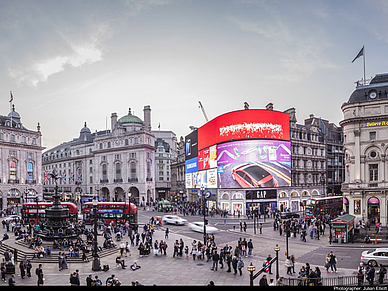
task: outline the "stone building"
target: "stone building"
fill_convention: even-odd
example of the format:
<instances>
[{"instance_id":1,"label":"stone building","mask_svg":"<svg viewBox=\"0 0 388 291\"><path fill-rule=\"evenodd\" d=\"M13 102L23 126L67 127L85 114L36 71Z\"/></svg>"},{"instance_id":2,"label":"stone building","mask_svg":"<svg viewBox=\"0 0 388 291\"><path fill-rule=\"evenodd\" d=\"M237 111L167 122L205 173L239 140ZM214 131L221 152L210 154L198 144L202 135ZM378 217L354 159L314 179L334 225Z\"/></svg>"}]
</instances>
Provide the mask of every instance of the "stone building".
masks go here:
<instances>
[{"instance_id":1,"label":"stone building","mask_svg":"<svg viewBox=\"0 0 388 291\"><path fill-rule=\"evenodd\" d=\"M13 105L11 112L6 116L0 115L0 209L5 209L9 206L16 206L28 200L37 198L40 202L42 199L42 181L41 170L42 163L41 159L43 147L42 146L42 136L38 122L37 131L27 129L22 123L20 114L16 111Z\"/></svg>"},{"instance_id":2,"label":"stone building","mask_svg":"<svg viewBox=\"0 0 388 291\"><path fill-rule=\"evenodd\" d=\"M118 118L117 113L111 113L111 130L106 130L91 132L86 123L80 132L79 137L48 150L43 155L44 195L51 195L54 191L55 183L48 177L48 173L55 171L59 174L59 191L67 198L76 200L86 194L98 194L101 200L110 201L123 201L128 199L129 194L137 203L153 202L155 198L155 181L154 177L155 155L155 138L151 131L151 108L147 104L144 108L144 121L134 115L130 108L127 115Z\"/></svg>"},{"instance_id":3,"label":"stone building","mask_svg":"<svg viewBox=\"0 0 388 291\"><path fill-rule=\"evenodd\" d=\"M387 160L388 146L388 73L384 74L378 74L369 81L356 82L356 88L351 95L348 101L344 103L341 107L344 119L339 123L343 127L344 137L345 159L345 181L342 185L342 190L348 213L356 216L356 220L379 220L384 227L387 223L388 166Z\"/></svg>"}]
</instances>

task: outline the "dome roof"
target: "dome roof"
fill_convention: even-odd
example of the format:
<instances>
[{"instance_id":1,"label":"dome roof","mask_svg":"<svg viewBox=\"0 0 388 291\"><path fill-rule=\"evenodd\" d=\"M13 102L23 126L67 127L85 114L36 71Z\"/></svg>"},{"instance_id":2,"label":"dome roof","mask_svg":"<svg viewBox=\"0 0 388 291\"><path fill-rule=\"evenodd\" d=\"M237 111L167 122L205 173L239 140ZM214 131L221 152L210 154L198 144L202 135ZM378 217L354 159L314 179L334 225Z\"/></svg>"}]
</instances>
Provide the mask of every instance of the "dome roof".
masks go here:
<instances>
[{"instance_id":1,"label":"dome roof","mask_svg":"<svg viewBox=\"0 0 388 291\"><path fill-rule=\"evenodd\" d=\"M8 115L9 118L16 119L20 120L21 117L20 117L19 113L15 111L15 107L13 104L12 109L12 110Z\"/></svg>"},{"instance_id":2,"label":"dome roof","mask_svg":"<svg viewBox=\"0 0 388 291\"><path fill-rule=\"evenodd\" d=\"M90 129L88 128L86 123L85 121L84 126L81 130L80 133L91 133Z\"/></svg>"},{"instance_id":3,"label":"dome roof","mask_svg":"<svg viewBox=\"0 0 388 291\"><path fill-rule=\"evenodd\" d=\"M129 110L128 115L126 115L122 117L118 120L120 123L121 124L132 124L130 123L141 124L142 126L143 122L138 116L132 115L131 110L131 108L129 108Z\"/></svg>"},{"instance_id":4,"label":"dome roof","mask_svg":"<svg viewBox=\"0 0 388 291\"><path fill-rule=\"evenodd\" d=\"M368 85L360 86L358 86L354 92L351 95L349 99L348 103L353 103L357 102L368 101L369 99L368 97L371 92L375 92L376 93L375 98L378 99L388 98L388 75L387 73L385 74L376 74L376 76L372 79Z\"/></svg>"}]
</instances>

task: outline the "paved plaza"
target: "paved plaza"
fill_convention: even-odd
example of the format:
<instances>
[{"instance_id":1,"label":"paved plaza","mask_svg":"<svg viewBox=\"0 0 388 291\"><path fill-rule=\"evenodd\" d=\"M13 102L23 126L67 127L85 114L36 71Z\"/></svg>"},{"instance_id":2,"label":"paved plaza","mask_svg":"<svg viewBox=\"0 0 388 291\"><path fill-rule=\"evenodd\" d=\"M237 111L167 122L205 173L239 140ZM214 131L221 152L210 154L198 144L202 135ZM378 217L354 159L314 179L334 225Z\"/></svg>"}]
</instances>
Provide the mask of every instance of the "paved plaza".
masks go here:
<instances>
[{"instance_id":1,"label":"paved plaza","mask_svg":"<svg viewBox=\"0 0 388 291\"><path fill-rule=\"evenodd\" d=\"M243 257L244 265L242 276L227 272L227 266L224 262L224 268L216 271L210 270L212 263L204 261L192 260L190 254L188 259L184 256L172 258L174 241L182 238L185 244L191 249L191 242L195 239L199 240L203 235L189 231L187 226L171 226L168 241L167 256L156 256L152 253L148 256L140 257L136 246L131 246L131 256L124 257L127 268L117 267L115 261L118 252L100 259L102 265L108 264L110 268L107 272L102 271L92 272L91 267L92 263L69 263L67 270L58 271L58 263L43 263L44 285L69 285L69 275L79 269L81 285L86 285L85 279L89 274L98 275L104 285L107 278L113 274L121 281L122 285L131 285L131 281L137 281L144 285L207 285L211 280L217 285L249 285L249 273L246 268L252 262L258 272L269 253L275 258L274 248L277 243L280 247L279 258L279 276L290 277L286 274L285 261L285 237L272 229L272 220L265 221L262 234L254 234L251 220L242 219L248 223L248 228L246 232L240 232L239 219L235 218L228 218L226 222L218 216L214 219L210 219L211 223L221 230L216 236L216 243L219 248L227 244L234 248L237 244L239 237L248 239L252 238L254 248L252 257ZM308 261L314 269L317 265L322 272L322 277L349 276L355 274L359 261L358 251L361 245L329 245L327 234L319 240L312 240L307 237L307 242L303 242L298 238L289 238L289 253L294 255L296 259L295 269L296 274L291 277L296 278L300 268ZM332 250L336 253L342 251L338 258L338 273L326 273L324 267L324 255ZM16 267L16 285L37 285L37 279L34 268L38 267L39 259L33 259L32 278L21 279L18 267ZM151 216L162 214L155 212L148 212L139 210L139 224L146 223ZM164 240L165 230L165 225L155 229L153 240ZM142 267L134 272L129 268L135 261ZM268 280L275 277L275 266L272 266L272 275L267 274ZM13 233L6 243L10 245L14 245ZM201 220L197 217L185 217L192 220ZM129 238L125 235L124 242L130 242ZM261 275L254 281L257 286ZM349 249L349 254L342 252ZM138 229L142 232L142 224ZM1 234L5 231L1 229Z\"/></svg>"}]
</instances>

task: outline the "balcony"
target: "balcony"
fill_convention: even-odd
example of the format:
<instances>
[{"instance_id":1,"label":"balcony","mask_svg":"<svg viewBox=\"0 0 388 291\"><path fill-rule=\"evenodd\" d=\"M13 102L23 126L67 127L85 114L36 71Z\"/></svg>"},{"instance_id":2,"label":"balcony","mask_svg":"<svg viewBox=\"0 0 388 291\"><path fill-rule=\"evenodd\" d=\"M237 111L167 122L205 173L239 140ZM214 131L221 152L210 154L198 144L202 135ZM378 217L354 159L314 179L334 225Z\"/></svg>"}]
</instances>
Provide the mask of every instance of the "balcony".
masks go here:
<instances>
[{"instance_id":1,"label":"balcony","mask_svg":"<svg viewBox=\"0 0 388 291\"><path fill-rule=\"evenodd\" d=\"M138 182L138 178L128 178L128 182L133 182L131 183L135 182Z\"/></svg>"},{"instance_id":2,"label":"balcony","mask_svg":"<svg viewBox=\"0 0 388 291\"><path fill-rule=\"evenodd\" d=\"M100 179L100 183L109 183L109 180L107 179Z\"/></svg>"},{"instance_id":3,"label":"balcony","mask_svg":"<svg viewBox=\"0 0 388 291\"><path fill-rule=\"evenodd\" d=\"M122 183L123 181L123 179L121 178L116 178L118 179L114 179L114 183Z\"/></svg>"}]
</instances>

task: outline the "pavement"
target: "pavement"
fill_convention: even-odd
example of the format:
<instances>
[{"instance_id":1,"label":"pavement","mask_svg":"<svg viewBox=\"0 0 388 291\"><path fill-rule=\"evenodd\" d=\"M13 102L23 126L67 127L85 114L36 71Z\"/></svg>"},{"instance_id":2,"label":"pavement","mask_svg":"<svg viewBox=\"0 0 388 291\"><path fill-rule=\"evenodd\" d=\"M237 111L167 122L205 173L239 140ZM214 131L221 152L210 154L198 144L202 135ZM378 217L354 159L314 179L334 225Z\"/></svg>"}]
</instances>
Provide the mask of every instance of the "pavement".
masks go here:
<instances>
[{"instance_id":1,"label":"pavement","mask_svg":"<svg viewBox=\"0 0 388 291\"><path fill-rule=\"evenodd\" d=\"M216 285L249 285L250 280L247 268L251 261L258 272L269 253L275 258L274 248L277 243L281 249L279 253L279 275L286 277L285 258L285 237L279 235L278 231L273 231L272 218L263 224L263 233L254 233L252 221L245 218L229 218L225 222L223 218L218 217L208 219L222 231L216 235L216 242L219 248L226 244L235 247L239 237L244 237L248 240L252 239L254 246L252 257L244 257L243 275L241 276L226 272L227 267L225 262L223 268L216 271L210 270L212 263L204 261L192 260L191 255L187 260L183 254L183 258L172 257L173 249L173 242L181 238L190 248L193 237L186 233L182 233L178 228L171 227L168 240L167 256L156 256L151 254L147 257L140 257L135 246L131 248L131 256L124 257L127 268L117 267L115 262L116 254L101 258L101 265L109 264L110 270L106 272L102 271L94 272L91 269L92 262L84 263L70 263L67 270L58 271L58 263L43 263L44 285L57 286L69 285L69 275L79 269L81 285L86 285L86 277L91 274L100 278L104 285L107 278L113 274L121 281L122 285L131 285L131 281L137 281L144 285L206 285L212 280ZM305 264L308 259L318 263L310 264L312 268L319 267L323 278L341 276L350 276L355 275L357 266L349 268L341 267L341 262L337 263L338 273L326 273L324 267L324 256L320 254L315 256L318 250L324 253L331 250L335 253L337 248L364 248L364 244L329 244L327 233L319 240L312 240L307 236L307 242L303 242L298 238L289 238L289 249L296 259L295 269L296 273L290 277L296 279L299 269ZM18 267L16 267L16 285L37 285L37 277L34 269L38 267L39 261L33 260L32 278L21 279ZM146 212L139 209L139 223L146 222L149 217L162 214L157 212ZM155 231L153 240L164 240L164 225ZM240 219L245 220L248 224L247 232L240 232L239 223ZM135 261L142 267L134 272L129 268ZM268 280L275 277L275 266L272 266L273 275L267 274ZM11 244L14 239L11 234L7 244ZM124 236L124 242L130 242L128 236ZM262 275L255 280L256 286ZM226 237L219 243L220 237ZM5 231L1 228L0 235ZM0 280L0 285L6 285Z\"/></svg>"}]
</instances>

